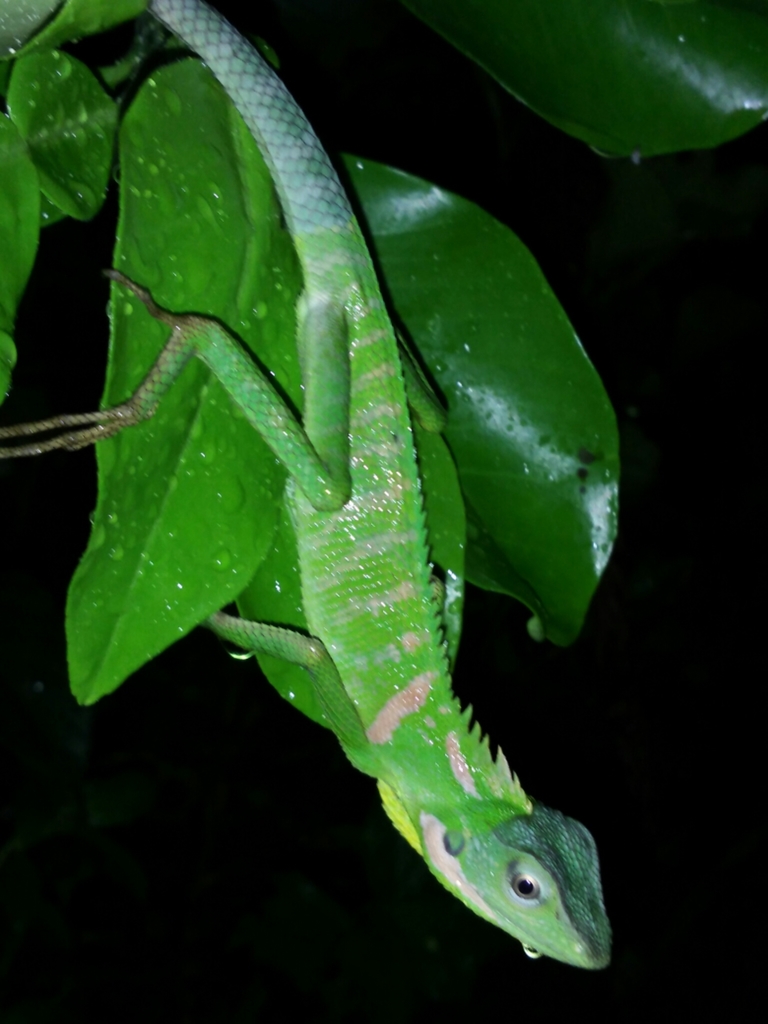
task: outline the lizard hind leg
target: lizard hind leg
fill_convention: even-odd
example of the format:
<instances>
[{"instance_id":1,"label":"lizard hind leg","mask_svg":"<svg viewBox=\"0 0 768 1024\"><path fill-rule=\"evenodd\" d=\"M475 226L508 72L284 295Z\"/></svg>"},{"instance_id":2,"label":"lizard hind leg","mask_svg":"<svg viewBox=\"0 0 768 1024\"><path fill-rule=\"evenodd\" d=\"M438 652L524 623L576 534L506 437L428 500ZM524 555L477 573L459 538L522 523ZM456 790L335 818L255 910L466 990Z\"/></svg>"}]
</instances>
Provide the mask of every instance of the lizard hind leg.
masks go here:
<instances>
[{"instance_id":1,"label":"lizard hind leg","mask_svg":"<svg viewBox=\"0 0 768 1024\"><path fill-rule=\"evenodd\" d=\"M203 624L221 638L247 651L268 654L305 668L311 677L319 702L333 732L337 735L346 754L354 766L366 774L377 776L374 746L368 741L356 708L344 688L336 666L322 642L318 639L281 626L257 622L219 612L210 616Z\"/></svg>"}]
</instances>

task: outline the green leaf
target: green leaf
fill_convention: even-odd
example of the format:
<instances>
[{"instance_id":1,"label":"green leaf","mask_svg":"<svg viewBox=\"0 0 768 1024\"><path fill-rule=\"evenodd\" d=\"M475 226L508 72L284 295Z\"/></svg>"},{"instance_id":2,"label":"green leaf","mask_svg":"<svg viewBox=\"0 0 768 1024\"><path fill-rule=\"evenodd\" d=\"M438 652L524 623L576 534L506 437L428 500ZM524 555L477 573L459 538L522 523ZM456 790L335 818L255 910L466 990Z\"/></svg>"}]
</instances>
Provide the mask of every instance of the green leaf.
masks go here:
<instances>
[{"instance_id":1,"label":"green leaf","mask_svg":"<svg viewBox=\"0 0 768 1024\"><path fill-rule=\"evenodd\" d=\"M101 87L92 72L76 59L61 52L55 51L21 58L15 63L8 93L8 106L11 117L25 140L39 173L42 191L55 206L72 217L86 220L95 215L103 201L110 173L118 108Z\"/></svg>"},{"instance_id":2,"label":"green leaf","mask_svg":"<svg viewBox=\"0 0 768 1024\"><path fill-rule=\"evenodd\" d=\"M12 336L17 308L33 266L39 237L40 195L38 176L26 145L13 124L8 118L0 116L0 404L4 400L10 381L10 375L16 360L16 352Z\"/></svg>"},{"instance_id":3,"label":"green leaf","mask_svg":"<svg viewBox=\"0 0 768 1024\"><path fill-rule=\"evenodd\" d=\"M685 149L711 147L736 137L762 122L768 112L768 11L763 3L715 0L673 4L634 0L619 3L602 0L465 0L403 0L410 9L499 80L501 84L553 124L603 151L619 154L640 153L645 156Z\"/></svg>"},{"instance_id":4,"label":"green leaf","mask_svg":"<svg viewBox=\"0 0 768 1024\"><path fill-rule=\"evenodd\" d=\"M11 375L17 360L17 351L12 336L7 332L0 330L0 405L6 396L10 385Z\"/></svg>"},{"instance_id":5,"label":"green leaf","mask_svg":"<svg viewBox=\"0 0 768 1024\"><path fill-rule=\"evenodd\" d=\"M130 673L242 591L271 545L285 473L209 372L193 359L162 403L154 419L97 446L100 493L89 547L73 579L68 599L67 628L72 688L79 700L88 704L116 687ZM290 397L297 400L300 386L283 354L293 344L299 273L289 237L284 231L268 174L251 137L212 77L194 60L163 68L140 90L121 129L121 209L115 266L152 291L157 302L168 308L219 317L253 347ZM110 368L103 404L111 406L129 397L151 365L169 333L119 287L113 293Z\"/></svg>"},{"instance_id":6,"label":"green leaf","mask_svg":"<svg viewBox=\"0 0 768 1024\"><path fill-rule=\"evenodd\" d=\"M449 417L446 437L457 464L468 513L467 578L479 585L515 595L541 617L548 637L558 643L570 643L578 633L595 587L609 557L617 526L618 438L613 410L599 379L533 257L511 232L473 204L426 182L371 162L347 159L347 165L371 229L379 259L396 308L448 402Z\"/></svg>"},{"instance_id":7,"label":"green leaf","mask_svg":"<svg viewBox=\"0 0 768 1024\"><path fill-rule=\"evenodd\" d=\"M14 8L0 22L0 51L16 53L25 42L23 53L27 54L35 50L51 49L109 29L140 14L147 5L147 0L69 0L61 6L59 0L14 0ZM37 35L32 34L57 8L61 8Z\"/></svg>"},{"instance_id":8,"label":"green leaf","mask_svg":"<svg viewBox=\"0 0 768 1024\"><path fill-rule=\"evenodd\" d=\"M15 56L30 37L50 16L58 6L59 0L16 0L13 4L5 2L0 9L0 57Z\"/></svg>"}]
</instances>

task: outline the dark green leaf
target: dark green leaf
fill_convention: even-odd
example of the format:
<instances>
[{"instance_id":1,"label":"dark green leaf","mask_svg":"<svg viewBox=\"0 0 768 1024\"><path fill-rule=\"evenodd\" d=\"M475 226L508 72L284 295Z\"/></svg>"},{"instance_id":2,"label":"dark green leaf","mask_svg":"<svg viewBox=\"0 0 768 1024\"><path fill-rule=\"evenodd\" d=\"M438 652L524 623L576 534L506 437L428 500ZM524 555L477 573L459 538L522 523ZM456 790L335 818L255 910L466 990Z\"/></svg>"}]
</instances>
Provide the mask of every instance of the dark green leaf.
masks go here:
<instances>
[{"instance_id":1,"label":"dark green leaf","mask_svg":"<svg viewBox=\"0 0 768 1024\"><path fill-rule=\"evenodd\" d=\"M51 202L68 215L84 220L89 219L98 211L103 201L110 172L117 119L117 109L88 68L70 55L55 51L21 58L15 63L8 93L9 114L26 142L39 173L42 191Z\"/></svg>"},{"instance_id":2,"label":"dark green leaf","mask_svg":"<svg viewBox=\"0 0 768 1024\"><path fill-rule=\"evenodd\" d=\"M609 557L617 526L618 442L614 413L599 379L533 257L510 231L474 205L419 179L370 162L349 160L347 164L368 220L395 307L448 400L449 418L446 437L456 460L468 514L467 578L485 587L516 595L540 616L550 639L568 644L578 633L591 596Z\"/></svg>"},{"instance_id":3,"label":"dark green leaf","mask_svg":"<svg viewBox=\"0 0 768 1024\"><path fill-rule=\"evenodd\" d=\"M501 82L510 91L552 123L602 151L619 154L639 153L646 156L684 149L711 147L736 137L762 122L768 111L768 11L765 4L706 0L675 4L633 0L618 3L601 0L429 0L403 0L408 7Z\"/></svg>"}]
</instances>

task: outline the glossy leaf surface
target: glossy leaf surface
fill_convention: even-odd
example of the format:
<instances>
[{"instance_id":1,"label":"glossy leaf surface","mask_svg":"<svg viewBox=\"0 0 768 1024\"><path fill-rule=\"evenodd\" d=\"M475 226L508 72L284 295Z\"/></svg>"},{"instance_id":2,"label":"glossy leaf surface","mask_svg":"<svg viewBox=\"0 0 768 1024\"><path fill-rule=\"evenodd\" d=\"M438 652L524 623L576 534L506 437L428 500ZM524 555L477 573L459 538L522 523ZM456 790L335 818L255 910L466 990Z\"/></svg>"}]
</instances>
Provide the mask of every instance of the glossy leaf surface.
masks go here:
<instances>
[{"instance_id":1,"label":"glossy leaf surface","mask_svg":"<svg viewBox=\"0 0 768 1024\"><path fill-rule=\"evenodd\" d=\"M39 173L42 191L52 204L67 215L80 219L89 219L97 212L103 201L111 168L117 116L116 104L104 91L91 71L76 59L60 51L25 56L15 63L8 94L8 106L11 117L25 140Z\"/></svg>"},{"instance_id":2,"label":"glossy leaf surface","mask_svg":"<svg viewBox=\"0 0 768 1024\"><path fill-rule=\"evenodd\" d=\"M688 3L664 3L634 0L618 3L601 0L489 0L403 0L410 9L488 71L514 95L558 127L604 152L648 156L677 150L711 147L736 137L762 122L768 111L768 10L763 4L724 0L694 0Z\"/></svg>"},{"instance_id":3,"label":"glossy leaf surface","mask_svg":"<svg viewBox=\"0 0 768 1024\"><path fill-rule=\"evenodd\" d=\"M394 305L448 401L449 417L446 437L457 463L468 515L467 577L478 585L516 595L543 619L547 636L559 643L574 639L611 550L617 524L618 440L614 415L601 382L531 254L509 230L473 204L421 180L371 162L349 160L348 167L368 220Z\"/></svg>"}]
</instances>

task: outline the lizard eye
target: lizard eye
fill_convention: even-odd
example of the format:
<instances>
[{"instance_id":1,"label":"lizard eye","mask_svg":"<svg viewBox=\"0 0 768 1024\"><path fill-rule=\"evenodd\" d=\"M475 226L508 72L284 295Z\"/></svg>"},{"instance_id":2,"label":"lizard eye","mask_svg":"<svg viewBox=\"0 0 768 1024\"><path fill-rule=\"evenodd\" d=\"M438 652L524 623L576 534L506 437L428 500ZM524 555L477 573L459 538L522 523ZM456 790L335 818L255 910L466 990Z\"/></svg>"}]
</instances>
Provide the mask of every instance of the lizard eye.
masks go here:
<instances>
[{"instance_id":1,"label":"lizard eye","mask_svg":"<svg viewBox=\"0 0 768 1024\"><path fill-rule=\"evenodd\" d=\"M463 835L457 831L447 831L443 838L443 844L445 849L448 854L454 857L458 857L464 849L465 843Z\"/></svg>"},{"instance_id":2,"label":"lizard eye","mask_svg":"<svg viewBox=\"0 0 768 1024\"><path fill-rule=\"evenodd\" d=\"M508 876L509 885L513 894L518 898L525 901L535 901L541 896L541 887L539 882L531 873L517 871L514 865L510 865L510 870Z\"/></svg>"}]
</instances>

